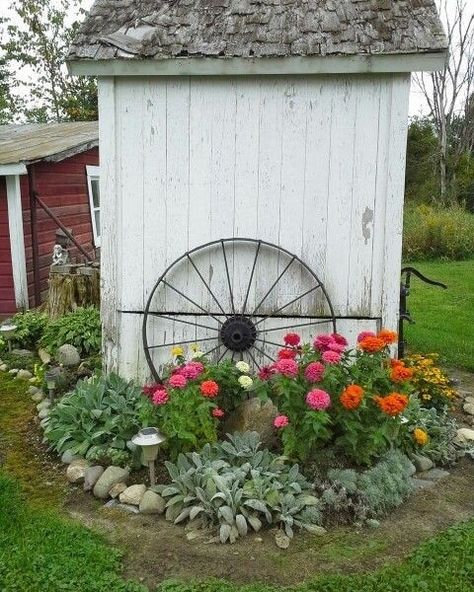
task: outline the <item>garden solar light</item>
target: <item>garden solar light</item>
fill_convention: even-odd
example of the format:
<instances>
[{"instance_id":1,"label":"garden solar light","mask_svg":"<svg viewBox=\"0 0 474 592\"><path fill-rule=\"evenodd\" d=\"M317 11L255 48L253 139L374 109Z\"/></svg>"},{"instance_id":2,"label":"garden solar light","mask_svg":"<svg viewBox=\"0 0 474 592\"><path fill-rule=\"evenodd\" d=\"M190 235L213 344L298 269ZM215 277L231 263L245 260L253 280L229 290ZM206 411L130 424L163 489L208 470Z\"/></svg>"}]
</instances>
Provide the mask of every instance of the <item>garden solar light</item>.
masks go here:
<instances>
[{"instance_id":1,"label":"garden solar light","mask_svg":"<svg viewBox=\"0 0 474 592\"><path fill-rule=\"evenodd\" d=\"M49 395L49 398L52 403L54 394L56 387L58 375L58 368L53 367L48 369L45 373L45 379Z\"/></svg>"},{"instance_id":2,"label":"garden solar light","mask_svg":"<svg viewBox=\"0 0 474 592\"><path fill-rule=\"evenodd\" d=\"M132 442L142 449L144 461L148 464L150 476L150 485L155 486L155 463L158 453L159 445L166 439L155 426L141 429L132 439Z\"/></svg>"},{"instance_id":3,"label":"garden solar light","mask_svg":"<svg viewBox=\"0 0 474 592\"><path fill-rule=\"evenodd\" d=\"M4 337L8 344L8 348L10 352L12 348L11 341L13 339L17 326L13 324L9 324L7 323L0 326L0 330L2 337Z\"/></svg>"}]
</instances>

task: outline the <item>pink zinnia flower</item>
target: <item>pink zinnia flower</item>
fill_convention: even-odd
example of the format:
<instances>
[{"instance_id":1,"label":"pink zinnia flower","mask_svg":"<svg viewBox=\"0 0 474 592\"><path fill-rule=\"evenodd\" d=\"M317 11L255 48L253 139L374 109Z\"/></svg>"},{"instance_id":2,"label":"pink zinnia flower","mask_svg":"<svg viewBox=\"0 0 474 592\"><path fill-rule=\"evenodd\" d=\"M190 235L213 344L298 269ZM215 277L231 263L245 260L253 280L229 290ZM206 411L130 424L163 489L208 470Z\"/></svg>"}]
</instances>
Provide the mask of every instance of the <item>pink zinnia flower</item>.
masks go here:
<instances>
[{"instance_id":1,"label":"pink zinnia flower","mask_svg":"<svg viewBox=\"0 0 474 592\"><path fill-rule=\"evenodd\" d=\"M191 380L196 378L203 372L204 368L203 364L199 362L195 361L190 361L183 366L180 371L180 374L186 378Z\"/></svg>"},{"instance_id":2,"label":"pink zinnia flower","mask_svg":"<svg viewBox=\"0 0 474 592\"><path fill-rule=\"evenodd\" d=\"M284 343L289 346L296 346L300 343L300 339L301 339L299 335L295 333L287 333L284 337Z\"/></svg>"},{"instance_id":3,"label":"pink zinnia flower","mask_svg":"<svg viewBox=\"0 0 474 592\"><path fill-rule=\"evenodd\" d=\"M281 359L294 359L297 354L297 350L285 348L278 351L278 358Z\"/></svg>"},{"instance_id":4,"label":"pink zinnia flower","mask_svg":"<svg viewBox=\"0 0 474 592\"><path fill-rule=\"evenodd\" d=\"M212 413L213 417L217 418L221 418L223 417L225 413L224 412L221 408L217 407L212 410Z\"/></svg>"},{"instance_id":5,"label":"pink zinnia flower","mask_svg":"<svg viewBox=\"0 0 474 592\"><path fill-rule=\"evenodd\" d=\"M345 346L342 344L335 341L334 341L330 343L328 347L328 350L333 351L340 353L341 353L345 350Z\"/></svg>"},{"instance_id":6,"label":"pink zinnia flower","mask_svg":"<svg viewBox=\"0 0 474 592\"><path fill-rule=\"evenodd\" d=\"M335 333L331 334L331 336L334 341L340 345L345 346L349 345L347 339L343 336L337 333Z\"/></svg>"},{"instance_id":7,"label":"pink zinnia flower","mask_svg":"<svg viewBox=\"0 0 474 592\"><path fill-rule=\"evenodd\" d=\"M274 370L273 366L263 366L258 373L258 377L262 380L268 380L274 374Z\"/></svg>"},{"instance_id":8,"label":"pink zinnia flower","mask_svg":"<svg viewBox=\"0 0 474 592\"><path fill-rule=\"evenodd\" d=\"M357 338L357 342L360 342L364 340L365 338L370 337L376 337L376 335L374 332L370 331L364 331L360 333Z\"/></svg>"},{"instance_id":9,"label":"pink zinnia flower","mask_svg":"<svg viewBox=\"0 0 474 592\"><path fill-rule=\"evenodd\" d=\"M143 394L149 398L153 398L152 397L154 393L157 389L161 389L163 388L161 384L155 383L157 384L145 385L142 388Z\"/></svg>"},{"instance_id":10,"label":"pink zinnia flower","mask_svg":"<svg viewBox=\"0 0 474 592\"><path fill-rule=\"evenodd\" d=\"M168 394L164 388L159 388L153 393L152 400L153 404L158 406L166 404L168 402L169 398Z\"/></svg>"},{"instance_id":11,"label":"pink zinnia flower","mask_svg":"<svg viewBox=\"0 0 474 592\"><path fill-rule=\"evenodd\" d=\"M275 364L275 370L279 373L284 375L288 377L295 377L298 372L298 364L292 359L280 359Z\"/></svg>"},{"instance_id":12,"label":"pink zinnia flower","mask_svg":"<svg viewBox=\"0 0 474 592\"><path fill-rule=\"evenodd\" d=\"M323 334L316 337L316 338L313 342L313 347L318 350L322 352L327 350L330 344L334 342L334 340L331 335L327 334Z\"/></svg>"},{"instance_id":13,"label":"pink zinnia flower","mask_svg":"<svg viewBox=\"0 0 474 592\"><path fill-rule=\"evenodd\" d=\"M311 409L320 411L326 409L330 406L331 400L329 395L326 391L319 389L314 389L307 394L306 399L306 403Z\"/></svg>"},{"instance_id":14,"label":"pink zinnia flower","mask_svg":"<svg viewBox=\"0 0 474 592\"><path fill-rule=\"evenodd\" d=\"M310 382L319 382L323 375L325 367L319 362L312 362L305 368L305 378Z\"/></svg>"},{"instance_id":15,"label":"pink zinnia flower","mask_svg":"<svg viewBox=\"0 0 474 592\"><path fill-rule=\"evenodd\" d=\"M174 388L183 388L186 386L187 382L186 377L181 374L175 374L171 376L170 377L168 383Z\"/></svg>"},{"instance_id":16,"label":"pink zinnia flower","mask_svg":"<svg viewBox=\"0 0 474 592\"><path fill-rule=\"evenodd\" d=\"M329 350L326 351L322 353L322 360L328 364L337 364L341 359L341 354L337 352Z\"/></svg>"},{"instance_id":17,"label":"pink zinnia flower","mask_svg":"<svg viewBox=\"0 0 474 592\"><path fill-rule=\"evenodd\" d=\"M279 429L288 426L289 422L288 417L284 415L280 415L276 417L275 418L273 422L274 427L279 428Z\"/></svg>"}]
</instances>

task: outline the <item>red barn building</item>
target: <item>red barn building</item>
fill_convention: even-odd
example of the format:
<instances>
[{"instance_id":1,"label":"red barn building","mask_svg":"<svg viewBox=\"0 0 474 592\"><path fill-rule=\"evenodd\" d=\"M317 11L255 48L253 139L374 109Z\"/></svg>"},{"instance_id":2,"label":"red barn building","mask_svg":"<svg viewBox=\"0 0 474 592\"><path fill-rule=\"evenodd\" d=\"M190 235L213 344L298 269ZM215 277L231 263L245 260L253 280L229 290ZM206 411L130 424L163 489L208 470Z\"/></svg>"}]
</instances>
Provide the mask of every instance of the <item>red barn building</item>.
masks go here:
<instances>
[{"instance_id":1,"label":"red barn building","mask_svg":"<svg viewBox=\"0 0 474 592\"><path fill-rule=\"evenodd\" d=\"M49 272L58 229L70 232L73 238L69 251L71 260L78 262L95 259L100 242L100 228L98 126L97 122L72 122L66 123L15 125L0 126L0 316L10 315L18 310L39 305L47 292Z\"/></svg>"}]
</instances>

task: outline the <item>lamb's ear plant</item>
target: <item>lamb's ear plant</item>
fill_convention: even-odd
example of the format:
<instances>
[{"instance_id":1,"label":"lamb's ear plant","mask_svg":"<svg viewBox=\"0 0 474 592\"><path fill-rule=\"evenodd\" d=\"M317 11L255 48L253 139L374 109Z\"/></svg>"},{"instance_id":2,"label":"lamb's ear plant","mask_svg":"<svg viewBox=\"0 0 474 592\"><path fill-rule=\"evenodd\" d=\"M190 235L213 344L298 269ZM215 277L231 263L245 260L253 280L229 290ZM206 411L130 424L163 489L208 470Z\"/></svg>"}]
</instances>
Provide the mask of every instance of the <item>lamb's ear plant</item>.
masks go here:
<instances>
[{"instance_id":1,"label":"lamb's ear plant","mask_svg":"<svg viewBox=\"0 0 474 592\"><path fill-rule=\"evenodd\" d=\"M320 523L319 500L314 496L312 488L300 472L297 465L289 466L268 450L260 450L261 445L257 433L248 432L229 436L229 441L205 446L201 452L180 455L176 463L166 463L172 484L156 486L156 490L167 500L165 517L176 524L191 520L194 527L216 529L221 543L234 542L251 531L258 532L264 524L278 526L284 529L288 537L293 538L294 528L310 530Z\"/></svg>"}]
</instances>

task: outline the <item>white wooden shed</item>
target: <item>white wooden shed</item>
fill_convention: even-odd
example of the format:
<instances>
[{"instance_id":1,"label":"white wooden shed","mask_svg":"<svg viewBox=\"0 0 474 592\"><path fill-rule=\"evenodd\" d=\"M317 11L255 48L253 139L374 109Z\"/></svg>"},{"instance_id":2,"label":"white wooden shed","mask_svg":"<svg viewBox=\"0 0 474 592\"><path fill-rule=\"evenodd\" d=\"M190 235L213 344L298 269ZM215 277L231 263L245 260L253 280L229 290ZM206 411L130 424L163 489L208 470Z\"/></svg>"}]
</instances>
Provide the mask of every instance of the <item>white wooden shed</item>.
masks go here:
<instances>
[{"instance_id":1,"label":"white wooden shed","mask_svg":"<svg viewBox=\"0 0 474 592\"><path fill-rule=\"evenodd\" d=\"M397 326L408 101L411 71L441 69L446 56L446 42L433 0L96 0L69 53L70 72L98 76L100 125L103 321L107 369L143 379L149 376L142 339L143 311L152 312L145 327L145 345L157 369L169 352L163 344L194 341L223 345L222 325L231 318L230 339L250 331L256 351L238 350L237 355L261 364L289 325L299 325L302 332L332 330L334 318L339 331L354 337L359 330ZM285 274L259 309L259 302L285 269ZM308 288L315 276L326 290L318 293ZM224 346L215 354L232 356L237 352ZM235 237L254 239L258 242L219 241ZM156 282L171 264L171 268L152 294ZM235 325L236 317L257 326ZM196 248L211 241L218 241L202 249Z\"/></svg>"}]
</instances>

